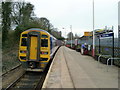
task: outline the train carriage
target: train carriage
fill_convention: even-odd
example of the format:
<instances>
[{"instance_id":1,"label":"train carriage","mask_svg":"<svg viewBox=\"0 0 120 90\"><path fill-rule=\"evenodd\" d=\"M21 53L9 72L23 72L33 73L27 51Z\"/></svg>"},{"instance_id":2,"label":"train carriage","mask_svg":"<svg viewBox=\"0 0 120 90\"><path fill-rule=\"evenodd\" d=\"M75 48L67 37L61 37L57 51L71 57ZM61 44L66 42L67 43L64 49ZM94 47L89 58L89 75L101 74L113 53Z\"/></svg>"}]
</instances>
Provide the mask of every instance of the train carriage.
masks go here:
<instances>
[{"instance_id":1,"label":"train carriage","mask_svg":"<svg viewBox=\"0 0 120 90\"><path fill-rule=\"evenodd\" d=\"M28 30L27 30L21 33L19 48L19 59L22 63L23 67L28 71L44 71L45 68L48 63L52 57L57 48L56 42L56 38L51 35L46 31L41 29L33 28Z\"/></svg>"}]
</instances>

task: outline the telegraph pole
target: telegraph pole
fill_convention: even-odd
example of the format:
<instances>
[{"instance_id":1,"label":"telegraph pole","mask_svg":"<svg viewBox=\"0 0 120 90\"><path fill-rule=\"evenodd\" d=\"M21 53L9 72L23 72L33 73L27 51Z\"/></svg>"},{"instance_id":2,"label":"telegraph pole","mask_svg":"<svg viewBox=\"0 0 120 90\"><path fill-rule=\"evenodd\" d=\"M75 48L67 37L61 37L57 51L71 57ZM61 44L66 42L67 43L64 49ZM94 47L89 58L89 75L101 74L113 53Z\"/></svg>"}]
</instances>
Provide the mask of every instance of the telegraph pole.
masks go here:
<instances>
[{"instance_id":1,"label":"telegraph pole","mask_svg":"<svg viewBox=\"0 0 120 90\"><path fill-rule=\"evenodd\" d=\"M94 24L94 0L93 1L93 46L92 55L94 58L95 54L95 37Z\"/></svg>"}]
</instances>

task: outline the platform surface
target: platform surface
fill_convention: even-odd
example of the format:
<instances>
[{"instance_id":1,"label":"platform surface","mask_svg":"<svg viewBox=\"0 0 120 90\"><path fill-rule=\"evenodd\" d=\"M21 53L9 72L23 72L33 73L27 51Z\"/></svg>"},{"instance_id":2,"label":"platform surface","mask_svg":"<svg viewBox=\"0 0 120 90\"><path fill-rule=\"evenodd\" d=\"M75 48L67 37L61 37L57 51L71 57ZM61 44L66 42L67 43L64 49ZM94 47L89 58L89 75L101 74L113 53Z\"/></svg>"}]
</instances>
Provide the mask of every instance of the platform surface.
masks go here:
<instances>
[{"instance_id":1,"label":"platform surface","mask_svg":"<svg viewBox=\"0 0 120 90\"><path fill-rule=\"evenodd\" d=\"M107 65L101 63L100 62L98 67L98 62L95 60L90 56L85 55L81 55L80 52L75 52L77 51L68 48L64 46L63 46L58 50L57 54L56 54L51 67L43 85L43 88L118 88L118 67L114 66L108 66L107 68ZM108 67L108 72L107 70Z\"/></svg>"}]
</instances>

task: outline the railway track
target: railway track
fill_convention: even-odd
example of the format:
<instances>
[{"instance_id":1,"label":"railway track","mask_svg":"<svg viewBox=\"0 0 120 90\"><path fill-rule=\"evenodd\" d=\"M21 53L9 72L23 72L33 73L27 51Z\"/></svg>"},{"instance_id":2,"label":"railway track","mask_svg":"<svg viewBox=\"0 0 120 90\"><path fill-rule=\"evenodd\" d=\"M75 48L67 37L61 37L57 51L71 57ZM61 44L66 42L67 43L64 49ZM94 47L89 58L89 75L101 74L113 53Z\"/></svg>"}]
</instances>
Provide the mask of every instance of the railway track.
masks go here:
<instances>
[{"instance_id":1,"label":"railway track","mask_svg":"<svg viewBox=\"0 0 120 90\"><path fill-rule=\"evenodd\" d=\"M33 90L37 90L41 88L42 84L42 83L44 80L43 76L46 75L44 73L34 72L25 72L22 76L17 79L6 88L5 90L10 90L19 89L23 90L21 89L28 89L31 90L29 89Z\"/></svg>"},{"instance_id":2,"label":"railway track","mask_svg":"<svg viewBox=\"0 0 120 90\"><path fill-rule=\"evenodd\" d=\"M22 89L26 90L24 89L33 90L37 90L41 89L46 76L52 61L52 59L51 59L46 68L44 71L45 72L25 72L13 82L6 88L1 90L13 90L17 89L24 90ZM60 47L55 51L55 54L53 55L53 59L56 53Z\"/></svg>"}]
</instances>

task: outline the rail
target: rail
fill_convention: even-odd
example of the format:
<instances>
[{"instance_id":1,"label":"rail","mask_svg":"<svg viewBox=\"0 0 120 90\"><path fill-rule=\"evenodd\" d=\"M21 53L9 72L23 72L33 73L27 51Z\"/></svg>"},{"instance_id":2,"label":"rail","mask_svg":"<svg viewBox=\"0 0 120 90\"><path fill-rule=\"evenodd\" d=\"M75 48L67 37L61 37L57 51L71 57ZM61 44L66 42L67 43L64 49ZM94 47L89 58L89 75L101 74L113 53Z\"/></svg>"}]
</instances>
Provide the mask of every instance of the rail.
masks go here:
<instances>
[{"instance_id":1,"label":"rail","mask_svg":"<svg viewBox=\"0 0 120 90\"><path fill-rule=\"evenodd\" d=\"M14 67L8 71L4 73L0 76L1 77L14 70L20 67L21 65L22 67L22 64L18 64L18 65Z\"/></svg>"},{"instance_id":2,"label":"rail","mask_svg":"<svg viewBox=\"0 0 120 90\"><path fill-rule=\"evenodd\" d=\"M107 61L107 73L108 71L108 66L110 59L111 61L111 67L113 64L113 60L117 60L120 59L120 58L108 58Z\"/></svg>"},{"instance_id":3,"label":"rail","mask_svg":"<svg viewBox=\"0 0 120 90\"><path fill-rule=\"evenodd\" d=\"M110 55L99 55L98 60L98 66L99 68L100 61L100 57L103 56L108 56L113 57Z\"/></svg>"},{"instance_id":4,"label":"rail","mask_svg":"<svg viewBox=\"0 0 120 90\"><path fill-rule=\"evenodd\" d=\"M14 81L4 89L1 90L8 90L12 87L24 76L26 72L23 73L23 74Z\"/></svg>"}]
</instances>

